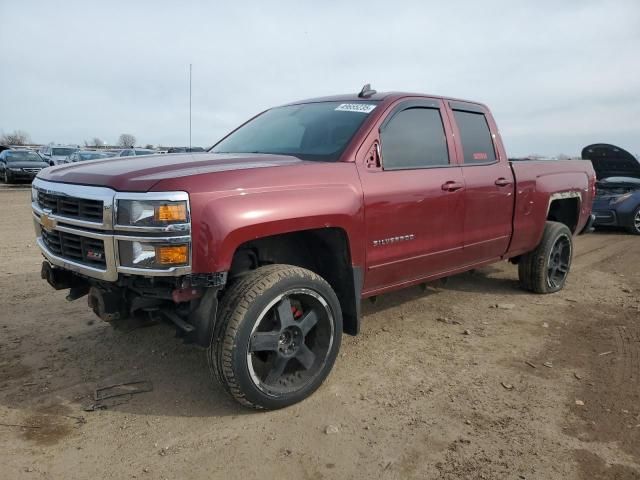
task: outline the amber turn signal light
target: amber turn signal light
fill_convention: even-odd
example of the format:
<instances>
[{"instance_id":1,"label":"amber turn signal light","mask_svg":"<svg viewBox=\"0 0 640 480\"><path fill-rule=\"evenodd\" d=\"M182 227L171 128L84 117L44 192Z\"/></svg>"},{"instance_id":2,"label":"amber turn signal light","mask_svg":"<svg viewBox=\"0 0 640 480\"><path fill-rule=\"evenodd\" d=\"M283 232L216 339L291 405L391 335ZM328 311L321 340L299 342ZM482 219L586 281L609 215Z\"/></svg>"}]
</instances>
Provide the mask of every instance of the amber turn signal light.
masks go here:
<instances>
[{"instance_id":1,"label":"amber turn signal light","mask_svg":"<svg viewBox=\"0 0 640 480\"><path fill-rule=\"evenodd\" d=\"M178 204L170 204L157 206L155 210L155 220L158 221L174 222L178 221L187 222L187 217L186 206L183 202Z\"/></svg>"},{"instance_id":2,"label":"amber turn signal light","mask_svg":"<svg viewBox=\"0 0 640 480\"><path fill-rule=\"evenodd\" d=\"M172 245L170 246L162 246L156 247L156 259L157 263L165 265L180 265L188 263L188 256L189 252L188 245Z\"/></svg>"}]
</instances>

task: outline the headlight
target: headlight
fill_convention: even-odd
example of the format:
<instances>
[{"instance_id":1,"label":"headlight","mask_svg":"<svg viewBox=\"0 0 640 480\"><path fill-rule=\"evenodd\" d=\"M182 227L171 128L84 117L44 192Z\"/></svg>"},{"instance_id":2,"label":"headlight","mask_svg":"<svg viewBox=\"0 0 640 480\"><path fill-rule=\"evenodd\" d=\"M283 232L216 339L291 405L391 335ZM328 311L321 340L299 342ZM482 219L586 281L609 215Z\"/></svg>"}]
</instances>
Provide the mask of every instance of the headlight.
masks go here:
<instances>
[{"instance_id":1,"label":"headlight","mask_svg":"<svg viewBox=\"0 0 640 480\"><path fill-rule=\"evenodd\" d=\"M125 226L136 226L147 227L164 226L174 224L181 224L189 222L189 216L186 201L137 200L119 200L117 207L117 224Z\"/></svg>"},{"instance_id":2,"label":"headlight","mask_svg":"<svg viewBox=\"0 0 640 480\"><path fill-rule=\"evenodd\" d=\"M10 167L9 170L15 172L20 172L23 170L20 168L14 168Z\"/></svg>"},{"instance_id":3,"label":"headlight","mask_svg":"<svg viewBox=\"0 0 640 480\"><path fill-rule=\"evenodd\" d=\"M610 205L616 205L623 202L632 196L633 194L634 193L630 192L611 199L610 201Z\"/></svg>"},{"instance_id":4,"label":"headlight","mask_svg":"<svg viewBox=\"0 0 640 480\"><path fill-rule=\"evenodd\" d=\"M38 192L36 188L32 186L31 191L31 195L32 203L37 203L38 199Z\"/></svg>"},{"instance_id":5,"label":"headlight","mask_svg":"<svg viewBox=\"0 0 640 480\"><path fill-rule=\"evenodd\" d=\"M119 248L120 264L125 267L129 267L151 269L166 269L172 267L185 266L189 264L189 243L171 244L148 243L135 241L125 241L119 240Z\"/></svg>"}]
</instances>

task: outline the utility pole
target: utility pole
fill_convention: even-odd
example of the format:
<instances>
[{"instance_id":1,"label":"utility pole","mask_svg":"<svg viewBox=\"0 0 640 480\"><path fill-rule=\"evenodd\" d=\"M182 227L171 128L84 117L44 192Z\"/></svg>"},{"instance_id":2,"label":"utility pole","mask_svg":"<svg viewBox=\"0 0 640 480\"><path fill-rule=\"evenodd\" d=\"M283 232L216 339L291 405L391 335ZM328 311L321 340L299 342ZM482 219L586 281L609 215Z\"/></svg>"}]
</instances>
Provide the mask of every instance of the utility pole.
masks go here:
<instances>
[{"instance_id":1,"label":"utility pole","mask_svg":"<svg viewBox=\"0 0 640 480\"><path fill-rule=\"evenodd\" d=\"M189 148L191 151L192 145L192 64L190 64L189 67Z\"/></svg>"}]
</instances>

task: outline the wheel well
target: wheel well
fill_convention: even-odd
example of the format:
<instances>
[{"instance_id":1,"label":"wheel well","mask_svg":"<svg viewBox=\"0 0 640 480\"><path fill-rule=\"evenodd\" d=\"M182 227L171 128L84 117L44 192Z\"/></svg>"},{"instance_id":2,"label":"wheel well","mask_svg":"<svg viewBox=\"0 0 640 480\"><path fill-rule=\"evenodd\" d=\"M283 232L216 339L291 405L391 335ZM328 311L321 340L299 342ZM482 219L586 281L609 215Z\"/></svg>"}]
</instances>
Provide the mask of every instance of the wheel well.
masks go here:
<instances>
[{"instance_id":1,"label":"wheel well","mask_svg":"<svg viewBox=\"0 0 640 480\"><path fill-rule=\"evenodd\" d=\"M360 272L351 263L350 249L346 232L339 228L323 228L293 232L255 239L240 245L235 251L229 274L230 281L248 271L268 264L286 264L298 266L313 271L325 279L331 286L339 299L342 311L344 332L353 335L358 334L359 324L360 298L361 283Z\"/></svg>"},{"instance_id":2,"label":"wheel well","mask_svg":"<svg viewBox=\"0 0 640 480\"><path fill-rule=\"evenodd\" d=\"M570 198L552 200L546 220L559 222L565 224L570 229L572 233L575 233L579 219L579 213L580 203L577 197Z\"/></svg>"}]
</instances>

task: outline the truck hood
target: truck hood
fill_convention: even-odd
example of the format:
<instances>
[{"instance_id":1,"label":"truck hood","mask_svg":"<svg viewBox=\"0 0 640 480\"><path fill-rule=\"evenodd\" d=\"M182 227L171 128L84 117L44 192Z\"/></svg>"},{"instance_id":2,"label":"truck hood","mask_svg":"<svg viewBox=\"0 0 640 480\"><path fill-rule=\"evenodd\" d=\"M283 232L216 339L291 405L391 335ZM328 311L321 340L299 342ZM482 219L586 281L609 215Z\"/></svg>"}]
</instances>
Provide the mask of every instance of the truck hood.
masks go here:
<instances>
[{"instance_id":1,"label":"truck hood","mask_svg":"<svg viewBox=\"0 0 640 480\"><path fill-rule=\"evenodd\" d=\"M583 159L590 160L596 173L596 178L599 180L609 177L627 177L640 178L640 163L636 157L627 151L614 145L606 144L593 144L583 148L581 155Z\"/></svg>"},{"instance_id":2,"label":"truck hood","mask_svg":"<svg viewBox=\"0 0 640 480\"><path fill-rule=\"evenodd\" d=\"M109 187L118 191L147 192L157 183L163 180L225 171L275 167L303 163L298 158L290 156L262 154L242 154L184 153L180 154L146 155L142 156L113 158L60 165L40 172L37 177L48 181Z\"/></svg>"}]
</instances>

